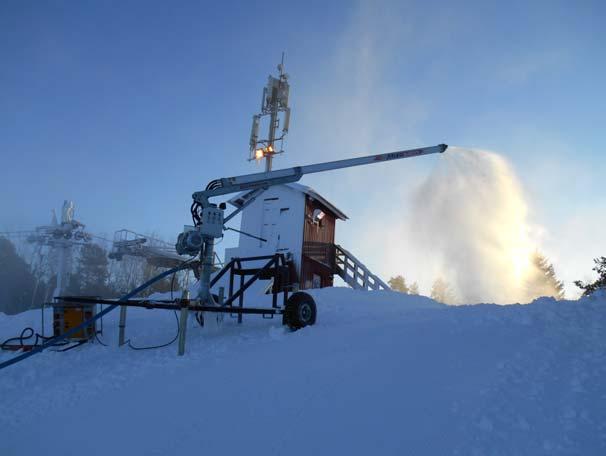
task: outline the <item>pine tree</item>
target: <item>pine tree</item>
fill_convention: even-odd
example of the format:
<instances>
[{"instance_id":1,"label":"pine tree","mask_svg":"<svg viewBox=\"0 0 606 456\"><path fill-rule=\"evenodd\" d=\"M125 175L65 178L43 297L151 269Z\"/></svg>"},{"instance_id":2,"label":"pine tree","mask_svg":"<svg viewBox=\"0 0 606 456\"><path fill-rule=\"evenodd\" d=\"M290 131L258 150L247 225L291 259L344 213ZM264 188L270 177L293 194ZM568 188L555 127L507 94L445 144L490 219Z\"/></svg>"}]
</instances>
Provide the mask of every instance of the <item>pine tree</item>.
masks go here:
<instances>
[{"instance_id":1,"label":"pine tree","mask_svg":"<svg viewBox=\"0 0 606 456\"><path fill-rule=\"evenodd\" d=\"M120 260L110 261L109 272L109 280L110 288L119 296L126 294L128 292L137 286L143 283L144 271L146 261L144 258L129 256L125 256Z\"/></svg>"},{"instance_id":2,"label":"pine tree","mask_svg":"<svg viewBox=\"0 0 606 456\"><path fill-rule=\"evenodd\" d=\"M446 304L454 304L455 300L454 292L452 290L449 284L445 280L441 278L437 278L434 282L432 286L430 297L436 301Z\"/></svg>"},{"instance_id":3,"label":"pine tree","mask_svg":"<svg viewBox=\"0 0 606 456\"><path fill-rule=\"evenodd\" d=\"M172 289L173 293L179 289L179 282L177 277L175 275L174 282L172 274L156 282L149 287L146 292L148 294L152 294L157 292L162 293L170 292ZM161 273L165 269L146 263L144 267L144 282L156 276Z\"/></svg>"},{"instance_id":4,"label":"pine tree","mask_svg":"<svg viewBox=\"0 0 606 456\"><path fill-rule=\"evenodd\" d=\"M419 295L419 288L417 282L413 282L409 288L409 294L414 295Z\"/></svg>"},{"instance_id":5,"label":"pine tree","mask_svg":"<svg viewBox=\"0 0 606 456\"><path fill-rule=\"evenodd\" d=\"M105 296L112 294L109 285L109 276L107 252L100 246L93 243L82 245L75 274L72 275L68 289L70 293L76 293L81 295L96 296Z\"/></svg>"},{"instance_id":6,"label":"pine tree","mask_svg":"<svg viewBox=\"0 0 606 456\"><path fill-rule=\"evenodd\" d=\"M15 246L11 241L6 238L0 237L0 311L9 314L15 314L26 310L32 307L32 296L35 284L35 278L31 272L29 265L18 254Z\"/></svg>"},{"instance_id":7,"label":"pine tree","mask_svg":"<svg viewBox=\"0 0 606 456\"><path fill-rule=\"evenodd\" d=\"M598 273L598 279L592 283L583 283L582 281L578 280L574 282L576 286L584 290L583 295L588 296L595 292L596 290L606 288L606 257L602 256L602 257L594 259L595 266L591 269Z\"/></svg>"},{"instance_id":8,"label":"pine tree","mask_svg":"<svg viewBox=\"0 0 606 456\"><path fill-rule=\"evenodd\" d=\"M535 252L530 260L535 268L527 284L528 297L531 299L543 296L550 296L559 300L564 299L564 287L563 283L557 279L553 265L539 252Z\"/></svg>"},{"instance_id":9,"label":"pine tree","mask_svg":"<svg viewBox=\"0 0 606 456\"><path fill-rule=\"evenodd\" d=\"M397 291L403 293L408 293L408 288L405 281L404 277L400 275L399 275L389 279L388 284L392 290Z\"/></svg>"}]
</instances>

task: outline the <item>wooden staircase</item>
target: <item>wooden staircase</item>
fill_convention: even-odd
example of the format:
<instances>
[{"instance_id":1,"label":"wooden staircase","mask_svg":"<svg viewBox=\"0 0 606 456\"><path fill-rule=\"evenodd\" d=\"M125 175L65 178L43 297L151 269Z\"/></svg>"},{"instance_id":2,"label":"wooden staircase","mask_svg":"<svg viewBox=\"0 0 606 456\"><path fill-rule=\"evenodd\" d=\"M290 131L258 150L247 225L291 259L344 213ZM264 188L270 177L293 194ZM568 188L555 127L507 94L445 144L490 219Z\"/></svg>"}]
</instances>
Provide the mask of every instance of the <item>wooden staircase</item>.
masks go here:
<instances>
[{"instance_id":1,"label":"wooden staircase","mask_svg":"<svg viewBox=\"0 0 606 456\"><path fill-rule=\"evenodd\" d=\"M354 289L361 290L390 290L391 288L377 276L370 271L365 265L348 251L340 246L335 244L335 273L339 275L346 283Z\"/></svg>"}]
</instances>

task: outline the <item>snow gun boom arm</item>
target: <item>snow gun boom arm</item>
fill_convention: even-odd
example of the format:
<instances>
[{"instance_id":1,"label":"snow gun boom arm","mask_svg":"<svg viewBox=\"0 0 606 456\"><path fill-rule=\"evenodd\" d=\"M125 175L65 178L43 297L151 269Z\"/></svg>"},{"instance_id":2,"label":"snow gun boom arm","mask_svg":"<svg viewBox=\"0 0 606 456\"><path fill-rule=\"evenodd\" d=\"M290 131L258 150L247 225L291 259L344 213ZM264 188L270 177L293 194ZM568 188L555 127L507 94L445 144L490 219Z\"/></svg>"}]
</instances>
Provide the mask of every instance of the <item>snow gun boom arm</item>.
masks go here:
<instances>
[{"instance_id":1,"label":"snow gun boom arm","mask_svg":"<svg viewBox=\"0 0 606 456\"><path fill-rule=\"evenodd\" d=\"M447 148L447 144L441 144L436 146L407 150L334 161L260 173L217 179L210 182L205 191L195 192L192 196L193 200L203 206L208 206L208 198L236 192L249 190L251 194L255 191L261 189L265 190L271 186L299 181L303 175L376 163L437 153L443 153Z\"/></svg>"}]
</instances>

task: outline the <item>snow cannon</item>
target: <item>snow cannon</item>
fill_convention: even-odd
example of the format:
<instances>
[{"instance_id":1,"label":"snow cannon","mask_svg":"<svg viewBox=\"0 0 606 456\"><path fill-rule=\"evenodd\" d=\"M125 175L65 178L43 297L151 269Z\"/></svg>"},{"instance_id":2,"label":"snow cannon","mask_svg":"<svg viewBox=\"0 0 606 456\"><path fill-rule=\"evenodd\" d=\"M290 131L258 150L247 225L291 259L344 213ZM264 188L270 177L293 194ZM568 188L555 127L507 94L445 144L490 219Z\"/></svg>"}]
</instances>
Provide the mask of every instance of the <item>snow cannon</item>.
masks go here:
<instances>
[{"instance_id":1,"label":"snow cannon","mask_svg":"<svg viewBox=\"0 0 606 456\"><path fill-rule=\"evenodd\" d=\"M223 232L228 229L225 224L253 202L268 188L278 185L297 182L304 175L388 161L444 152L448 147L445 143L434 146L419 148L309 165L218 179L211 181L204 190L192 193L193 202L190 209L194 226L186 226L176 245L177 252L192 255L199 255L201 267L200 274L200 284L197 299L207 305L218 305L212 294L210 281L214 266L214 240L223 236ZM218 205L209 202L210 198L237 192L243 192L240 198L242 204L229 215L223 216L225 204Z\"/></svg>"}]
</instances>

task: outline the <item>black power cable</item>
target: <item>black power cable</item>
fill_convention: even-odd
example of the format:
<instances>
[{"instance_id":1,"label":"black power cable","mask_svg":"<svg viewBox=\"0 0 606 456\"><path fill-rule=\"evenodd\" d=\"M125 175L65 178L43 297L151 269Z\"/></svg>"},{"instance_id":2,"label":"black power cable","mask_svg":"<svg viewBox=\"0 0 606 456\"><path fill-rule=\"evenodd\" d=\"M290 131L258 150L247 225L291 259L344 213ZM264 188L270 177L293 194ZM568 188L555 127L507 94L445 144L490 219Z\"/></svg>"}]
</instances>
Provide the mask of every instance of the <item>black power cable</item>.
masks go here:
<instances>
[{"instance_id":1,"label":"black power cable","mask_svg":"<svg viewBox=\"0 0 606 456\"><path fill-rule=\"evenodd\" d=\"M173 311L176 320L177 326L177 332L173 339L168 342L164 344L153 346L137 347L131 344L130 338L127 342L129 347L134 350L142 350L157 349L166 347L170 345L175 342L178 338L180 334L179 322L179 318L176 311ZM173 298L174 282L175 280L176 272L172 274L170 290L171 296L171 301Z\"/></svg>"},{"instance_id":2,"label":"black power cable","mask_svg":"<svg viewBox=\"0 0 606 456\"><path fill-rule=\"evenodd\" d=\"M19 336L7 339L0 344L0 349L6 349L21 350L27 348L31 348L43 346L61 346L70 345L71 342L65 340L45 345L44 343L56 337L47 337L40 334L30 327L24 328ZM173 311L177 322L177 333L173 339L165 344L155 346L139 347L133 346L129 340L127 341L130 348L134 350L142 350L162 348L172 344L178 339L180 333L179 328L179 319L176 311ZM51 350L57 352L65 352L82 345L89 341L86 339L77 342L66 348L58 350ZM177 270L172 274L171 283L171 301L173 298L174 284ZM109 346L105 343L99 338L97 330L95 331L95 338L102 346ZM194 261L197 258L193 257L183 262L181 266L182 267ZM25 344L24 341L35 337L34 344ZM13 341L19 341L19 344L9 344ZM43 343L39 344L40 339ZM144 285L148 286L148 282Z\"/></svg>"},{"instance_id":3,"label":"black power cable","mask_svg":"<svg viewBox=\"0 0 606 456\"><path fill-rule=\"evenodd\" d=\"M196 312L195 314L195 318L198 323L201 326L199 327L204 327L204 317L202 312Z\"/></svg>"},{"instance_id":4,"label":"black power cable","mask_svg":"<svg viewBox=\"0 0 606 456\"><path fill-rule=\"evenodd\" d=\"M216 179L211 181L210 181L206 188L206 190L211 190L223 187L220 179Z\"/></svg>"},{"instance_id":5,"label":"black power cable","mask_svg":"<svg viewBox=\"0 0 606 456\"><path fill-rule=\"evenodd\" d=\"M142 350L157 349L169 346L177 340L180 334L179 327L179 319L176 311L173 311L176 320L177 326L177 332L173 339L168 342L164 344L153 346L137 347L133 345L132 344L129 338L128 342L128 345L131 349L136 350Z\"/></svg>"},{"instance_id":6,"label":"black power cable","mask_svg":"<svg viewBox=\"0 0 606 456\"><path fill-rule=\"evenodd\" d=\"M193 258L178 266L170 269L161 273L147 281L120 298L120 299L88 320L81 323L61 334L53 337L47 340L39 346L34 347L29 351L20 354L0 363L0 370L21 362L28 358L41 352L47 348L56 344L57 342L65 340L91 324L105 315L119 307L121 301L126 301L133 297L150 286L154 283L178 271L189 267L188 261L192 261Z\"/></svg>"},{"instance_id":7,"label":"black power cable","mask_svg":"<svg viewBox=\"0 0 606 456\"><path fill-rule=\"evenodd\" d=\"M88 342L88 339L84 339L77 342L73 345L63 349L55 350L51 350L49 351L60 352L65 352L80 346Z\"/></svg>"},{"instance_id":8,"label":"black power cable","mask_svg":"<svg viewBox=\"0 0 606 456\"><path fill-rule=\"evenodd\" d=\"M96 331L95 332L95 339L103 346L108 346L108 344L104 343L99 337L100 332Z\"/></svg>"},{"instance_id":9,"label":"black power cable","mask_svg":"<svg viewBox=\"0 0 606 456\"><path fill-rule=\"evenodd\" d=\"M193 224L196 226L200 225L202 219L201 214L201 206L199 202L194 201L191 206L190 209Z\"/></svg>"},{"instance_id":10,"label":"black power cable","mask_svg":"<svg viewBox=\"0 0 606 456\"><path fill-rule=\"evenodd\" d=\"M19 350L33 347L41 345L39 342L40 340L44 341L52 339L51 337L46 337L38 333L31 327L24 328L19 336L10 338L6 340L0 344L0 349L5 350L11 349L14 350ZM52 344L54 346L58 346L69 345L70 342L66 341L61 341L63 342ZM33 344L27 344L23 342L26 341L34 337L35 337ZM19 341L19 344L9 344L13 341ZM26 333L30 333L27 336Z\"/></svg>"}]
</instances>

